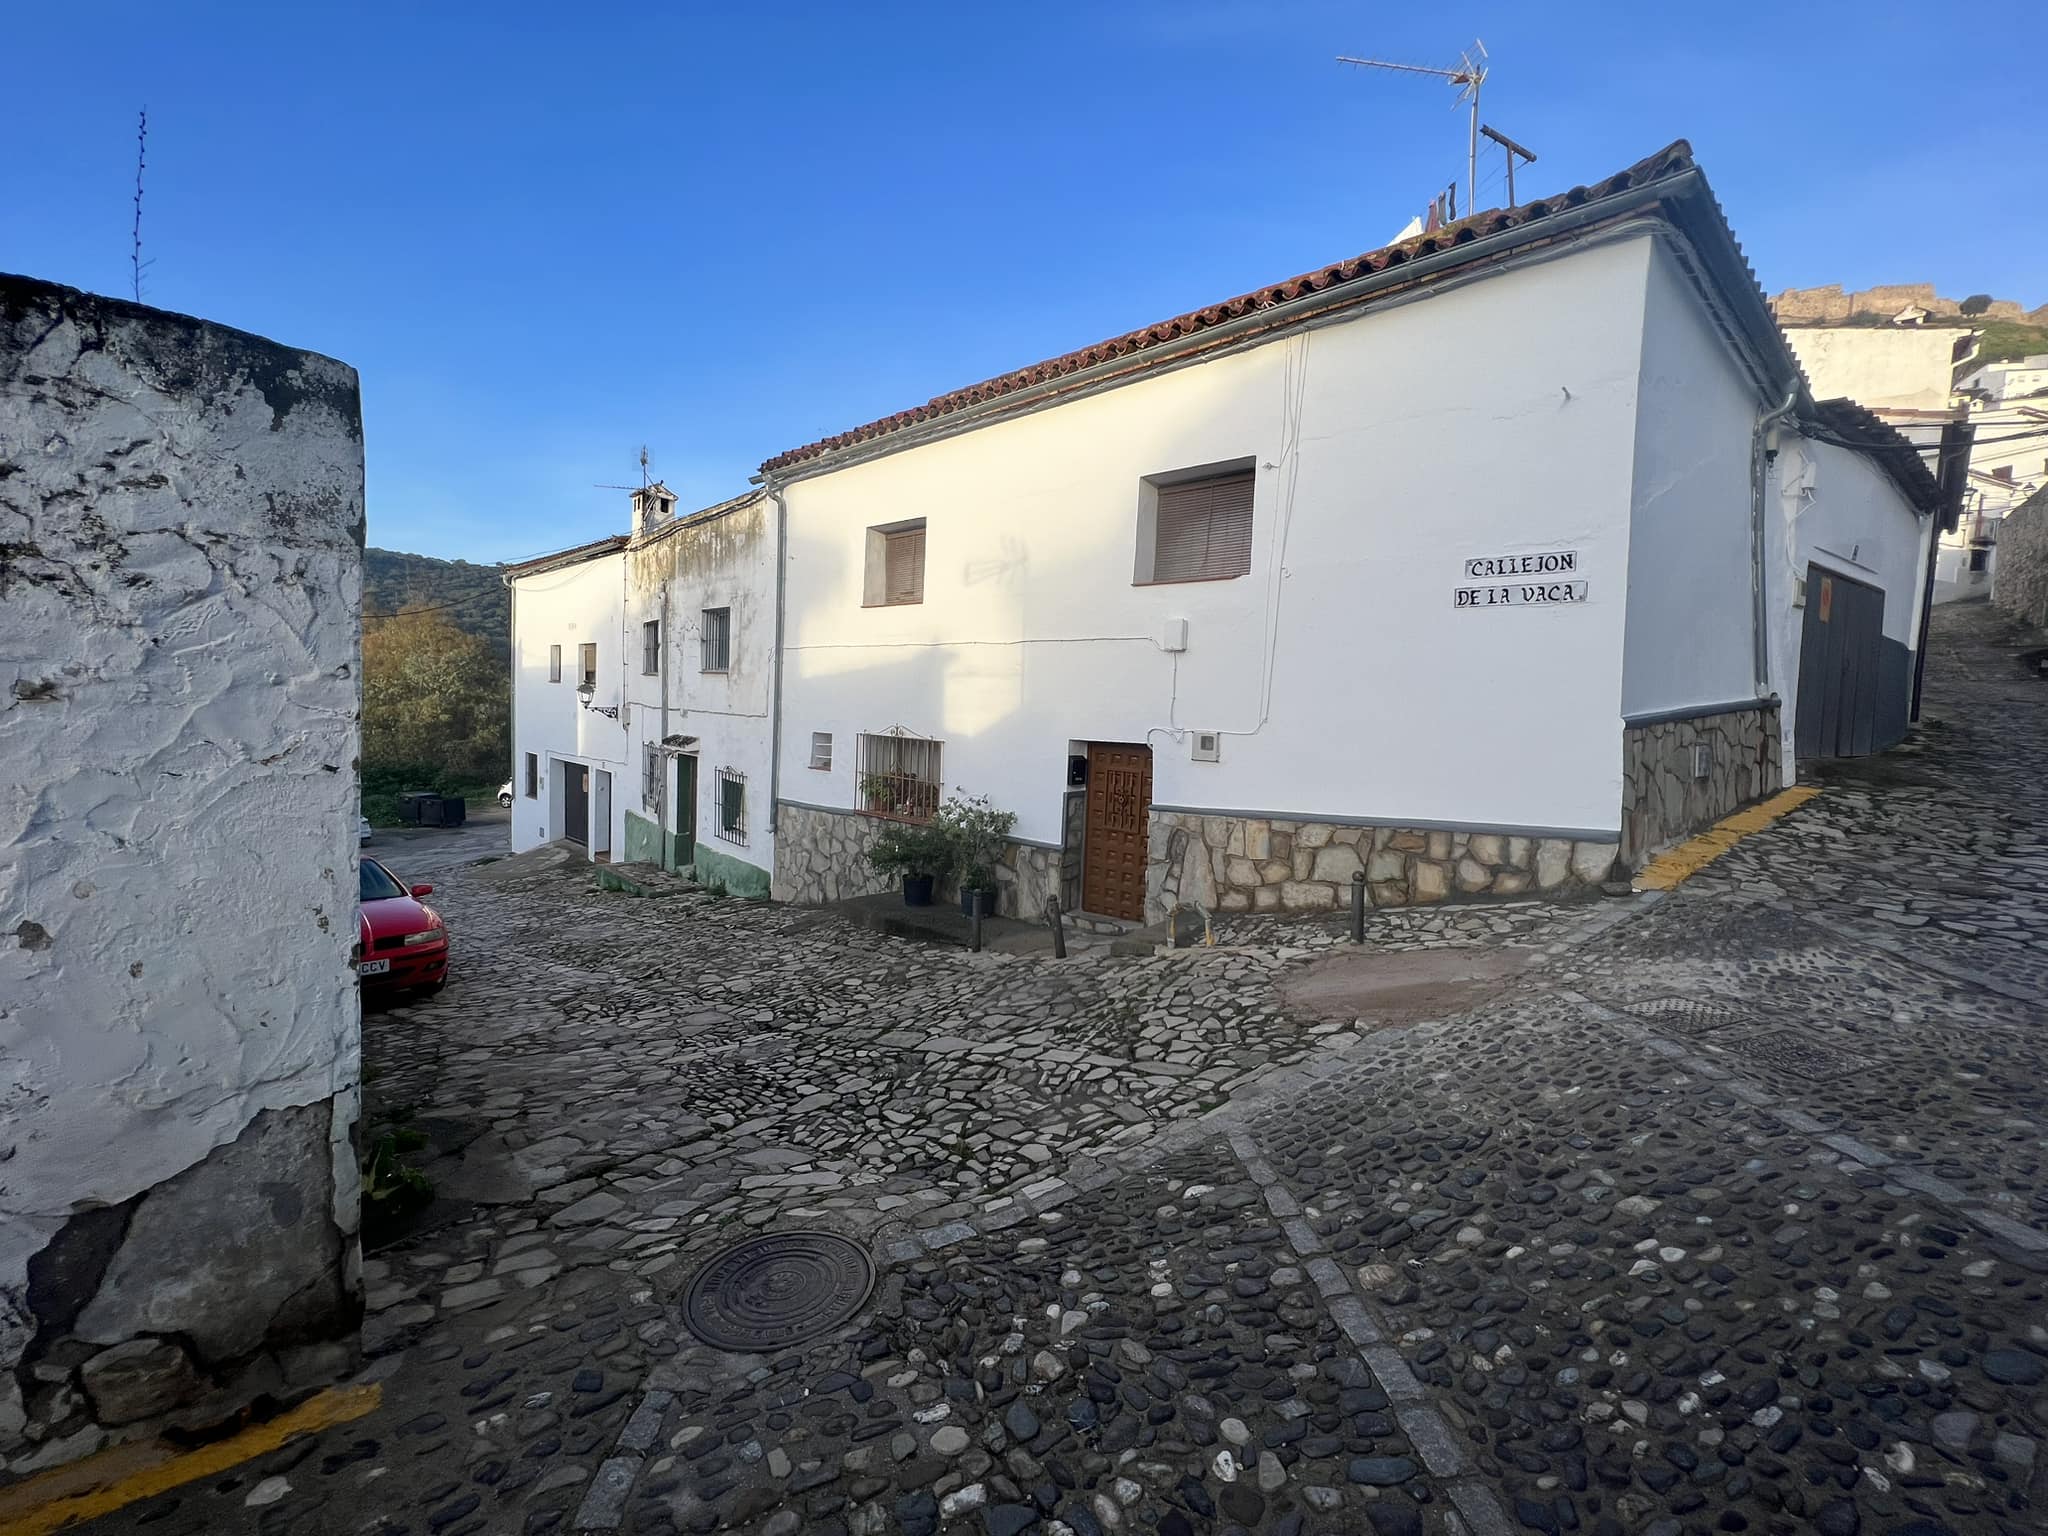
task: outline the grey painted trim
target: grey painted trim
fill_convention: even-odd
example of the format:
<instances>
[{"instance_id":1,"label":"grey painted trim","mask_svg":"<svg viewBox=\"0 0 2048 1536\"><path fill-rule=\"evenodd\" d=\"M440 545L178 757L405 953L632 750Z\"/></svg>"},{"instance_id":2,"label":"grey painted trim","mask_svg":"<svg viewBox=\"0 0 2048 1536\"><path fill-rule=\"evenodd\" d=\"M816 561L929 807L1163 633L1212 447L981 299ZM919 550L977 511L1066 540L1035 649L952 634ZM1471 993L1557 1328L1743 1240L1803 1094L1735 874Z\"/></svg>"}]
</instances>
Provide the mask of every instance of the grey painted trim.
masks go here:
<instances>
[{"instance_id":1,"label":"grey painted trim","mask_svg":"<svg viewBox=\"0 0 2048 1536\"><path fill-rule=\"evenodd\" d=\"M1704 718L1723 714L1754 710L1774 712L1781 708L1780 697L1772 696L1723 703L1692 705L1623 715L1624 726L1634 727Z\"/></svg>"},{"instance_id":2,"label":"grey painted trim","mask_svg":"<svg viewBox=\"0 0 2048 1536\"><path fill-rule=\"evenodd\" d=\"M1432 254L1196 332L1185 339L1116 358L920 422L821 453L779 470L761 472L764 483L786 486L938 439L955 436L988 422L1133 382L1138 378L1278 339L1291 325L1306 324L1362 306L1391 288L1429 287L1428 279L1446 270L1473 267L1496 255L1532 254L1546 259L1558 253L1548 247L1561 235L1590 226L1617 223L1669 200L1676 209L1699 199L1705 183L1696 165L1686 170L1607 197L1552 213L1541 219L1444 248ZM1753 302L1772 331L1776 331L1759 294ZM1719 263L1715 276L1725 279L1726 263Z\"/></svg>"},{"instance_id":3,"label":"grey painted trim","mask_svg":"<svg viewBox=\"0 0 2048 1536\"><path fill-rule=\"evenodd\" d=\"M1410 830L1463 832L1477 834L1608 843L1619 843L1621 830L1546 827L1408 818L1366 817L1284 811L1230 809L1154 804L1149 809L1154 812L1247 819Z\"/></svg>"},{"instance_id":4,"label":"grey painted trim","mask_svg":"<svg viewBox=\"0 0 2048 1536\"><path fill-rule=\"evenodd\" d=\"M784 798L775 800L776 810L785 807L847 817L862 817L863 813L854 808L839 806L828 806ZM1063 851L1061 844L1011 836L1004 840L1021 846L1056 852Z\"/></svg>"}]
</instances>

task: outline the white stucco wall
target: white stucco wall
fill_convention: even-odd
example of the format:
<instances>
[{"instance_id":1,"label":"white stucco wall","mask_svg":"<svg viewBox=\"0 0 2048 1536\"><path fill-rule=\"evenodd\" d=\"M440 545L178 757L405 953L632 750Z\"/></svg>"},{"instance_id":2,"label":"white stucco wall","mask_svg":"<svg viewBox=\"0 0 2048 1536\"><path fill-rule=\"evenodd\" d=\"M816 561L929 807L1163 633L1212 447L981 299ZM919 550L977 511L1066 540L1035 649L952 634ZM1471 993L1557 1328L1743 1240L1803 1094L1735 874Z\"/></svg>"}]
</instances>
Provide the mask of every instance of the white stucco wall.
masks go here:
<instances>
[{"instance_id":1,"label":"white stucco wall","mask_svg":"<svg viewBox=\"0 0 2048 1536\"><path fill-rule=\"evenodd\" d=\"M1733 358L1679 268L1660 246L1650 266L1644 320L1641 391L1635 429L1634 510L1630 540L1623 712L1630 715L1756 698L1752 572L1751 441L1760 406L1754 385Z\"/></svg>"},{"instance_id":2,"label":"white stucco wall","mask_svg":"<svg viewBox=\"0 0 2048 1536\"><path fill-rule=\"evenodd\" d=\"M629 639L622 633L623 555L616 553L515 579L512 585L513 789L511 844L516 853L562 836L561 778L553 765L558 758L583 763L596 770L614 774L612 844L617 847L623 838L622 809L629 796L617 792L619 776L628 777L627 791L637 798L637 773L623 721L627 666L638 667L637 635ZM578 692L580 644L597 644L597 687L590 702L620 710L619 720L584 708ZM539 796L527 797L523 754L539 755ZM550 646L562 646L562 680L550 681Z\"/></svg>"},{"instance_id":3,"label":"white stucco wall","mask_svg":"<svg viewBox=\"0 0 2048 1536\"><path fill-rule=\"evenodd\" d=\"M945 779L1018 812L1018 837L1056 844L1070 740L1151 742L1155 805L1375 820L1613 830L1619 820L1621 655L1634 412L1648 238L1638 237L1441 291L1437 295L790 484L782 775L783 799L841 809L855 805L855 736L898 725L945 740ZM1246 456L1258 463L1253 570L1238 580L1165 586L1132 585L1141 478ZM1465 558L1576 549L1589 600L1577 606L1456 612ZM925 602L916 606L862 608L863 542L870 525L927 519ZM1190 730L1225 731L1220 764L1189 761ZM833 771L807 768L811 732L834 734ZM1188 649L1176 659L1159 642L1168 619L1188 620Z\"/></svg>"},{"instance_id":4,"label":"white stucco wall","mask_svg":"<svg viewBox=\"0 0 2048 1536\"><path fill-rule=\"evenodd\" d=\"M657 810L642 801L642 746L662 741L662 678L640 672L640 625L662 617L664 589L668 616L664 640L668 734L697 737L696 841L714 853L773 872L773 817L771 808L773 683L775 663L776 532L774 503L760 496L715 516L686 518L670 532L628 552L625 558L625 607L632 653L627 682L634 772L621 797L624 807L652 821ZM718 770L729 767L745 776L745 840L737 843L719 836ZM701 643L705 610L731 609L728 666L724 672L704 671ZM671 813L664 829L673 830L683 823Z\"/></svg>"},{"instance_id":5,"label":"white stucco wall","mask_svg":"<svg viewBox=\"0 0 2048 1536\"><path fill-rule=\"evenodd\" d=\"M1943 409L1949 402L1955 343L1966 333L1962 327L1886 326L1788 326L1785 333L1817 399L1848 397L1869 408Z\"/></svg>"},{"instance_id":6,"label":"white stucco wall","mask_svg":"<svg viewBox=\"0 0 2048 1536\"><path fill-rule=\"evenodd\" d=\"M1934 537L1935 519L1915 516L1908 501L1892 480L1863 453L1785 433L1767 484L1767 590L1772 688L1782 699L1780 718L1787 783L1793 782L1803 607L1795 605L1796 579L1806 575L1809 562L1884 590L1883 634L1912 651L1917 648L1928 539Z\"/></svg>"},{"instance_id":7,"label":"white stucco wall","mask_svg":"<svg viewBox=\"0 0 2048 1536\"><path fill-rule=\"evenodd\" d=\"M358 1182L350 1141L359 1085L359 1010L353 973L363 461L356 374L344 364L196 321L9 277L0 289L0 525L8 566L0 581L0 1205L0 1457L23 1424L12 1369L35 1332L23 1286L28 1262L76 1212L117 1205L181 1175L239 1137L261 1113L311 1105L315 1129L304 1185L333 1206L335 1284L352 1290ZM156 1277L162 1331L183 1328L178 1309L222 1300L163 1252ZM14 1472L92 1450L94 1431L57 1428ZM281 1302L254 1268L237 1282L258 1338Z\"/></svg>"}]
</instances>

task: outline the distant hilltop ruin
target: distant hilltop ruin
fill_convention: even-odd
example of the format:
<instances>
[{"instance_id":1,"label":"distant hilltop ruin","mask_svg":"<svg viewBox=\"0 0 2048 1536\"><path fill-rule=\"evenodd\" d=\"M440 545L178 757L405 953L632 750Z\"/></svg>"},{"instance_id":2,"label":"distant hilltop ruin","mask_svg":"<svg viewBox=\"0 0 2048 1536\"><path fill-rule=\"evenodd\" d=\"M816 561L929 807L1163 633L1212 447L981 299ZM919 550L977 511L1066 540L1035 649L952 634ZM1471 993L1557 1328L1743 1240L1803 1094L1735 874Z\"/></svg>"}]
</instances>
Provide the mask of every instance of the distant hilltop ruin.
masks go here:
<instances>
[{"instance_id":1,"label":"distant hilltop ruin","mask_svg":"<svg viewBox=\"0 0 2048 1536\"><path fill-rule=\"evenodd\" d=\"M1862 317L1892 319L1917 308L1927 318L1952 319L1997 319L2048 326L2048 303L2028 312L2016 301L1993 298L1979 316L1964 316L1961 301L1938 296L1932 283L1881 286L1849 293L1839 284L1804 289L1787 289L1769 301L1781 324L1839 323Z\"/></svg>"}]
</instances>

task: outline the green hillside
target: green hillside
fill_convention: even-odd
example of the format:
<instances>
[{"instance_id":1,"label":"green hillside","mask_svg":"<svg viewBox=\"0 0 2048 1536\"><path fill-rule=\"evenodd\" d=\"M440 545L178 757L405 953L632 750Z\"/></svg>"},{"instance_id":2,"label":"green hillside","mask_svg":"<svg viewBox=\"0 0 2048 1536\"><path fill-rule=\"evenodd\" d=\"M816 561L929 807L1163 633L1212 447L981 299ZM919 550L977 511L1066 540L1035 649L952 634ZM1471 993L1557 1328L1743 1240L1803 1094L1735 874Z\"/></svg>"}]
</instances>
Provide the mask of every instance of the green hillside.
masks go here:
<instances>
[{"instance_id":1,"label":"green hillside","mask_svg":"<svg viewBox=\"0 0 2048 1536\"><path fill-rule=\"evenodd\" d=\"M501 580L502 568L368 547L365 551L363 610L367 627L373 628L380 617L393 615L409 603L436 607L461 630L485 641L500 661L509 661L509 595Z\"/></svg>"}]
</instances>

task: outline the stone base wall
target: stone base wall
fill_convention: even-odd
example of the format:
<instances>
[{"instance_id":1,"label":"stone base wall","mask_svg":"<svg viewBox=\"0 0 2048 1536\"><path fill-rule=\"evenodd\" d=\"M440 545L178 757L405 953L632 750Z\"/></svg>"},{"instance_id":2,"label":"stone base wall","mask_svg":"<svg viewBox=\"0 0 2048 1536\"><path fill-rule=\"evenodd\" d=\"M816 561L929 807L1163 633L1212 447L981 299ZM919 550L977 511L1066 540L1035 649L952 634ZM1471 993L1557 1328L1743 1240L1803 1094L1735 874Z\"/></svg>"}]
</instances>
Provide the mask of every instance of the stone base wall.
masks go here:
<instances>
[{"instance_id":1,"label":"stone base wall","mask_svg":"<svg viewBox=\"0 0 2048 1536\"><path fill-rule=\"evenodd\" d=\"M1622 858L1631 870L1640 869L1651 855L1710 826L1741 807L1783 788L1781 731L1777 708L1764 706L1625 727ZM1701 744L1709 751L1708 773L1694 778L1694 753Z\"/></svg>"},{"instance_id":2,"label":"stone base wall","mask_svg":"<svg viewBox=\"0 0 2048 1536\"><path fill-rule=\"evenodd\" d=\"M0 1380L0 1440L7 1446L4 1483L167 1428L201 1429L223 1422L260 1397L289 1400L355 1369L362 1310L354 1234L338 1225L334 1139L354 1132L355 1095L342 1098L260 1113L238 1137L186 1171L125 1202L75 1213L30 1260L19 1323L25 1335L19 1363Z\"/></svg>"},{"instance_id":3,"label":"stone base wall","mask_svg":"<svg viewBox=\"0 0 2048 1536\"><path fill-rule=\"evenodd\" d=\"M874 875L866 856L889 820L852 812L833 812L784 804L777 808L774 898L798 904L820 904L887 891L893 884ZM998 889L995 914L1035 921L1043 916L1046 898L1062 889L1062 851L1010 842L997 869ZM947 881L937 894L940 900L958 901L958 881Z\"/></svg>"},{"instance_id":4,"label":"stone base wall","mask_svg":"<svg viewBox=\"0 0 2048 1536\"><path fill-rule=\"evenodd\" d=\"M1992 594L1995 606L2032 626L2048 628L2048 491L2033 495L1999 523Z\"/></svg>"},{"instance_id":5,"label":"stone base wall","mask_svg":"<svg viewBox=\"0 0 2048 1536\"><path fill-rule=\"evenodd\" d=\"M1535 838L1453 830L1350 825L1155 810L1151 815L1146 916L1158 922L1176 905L1191 904L1211 911L1316 912L1349 906L1353 873L1364 871L1371 905L1385 907L1481 898L1586 894L1607 878L1619 851L1614 841Z\"/></svg>"}]
</instances>

